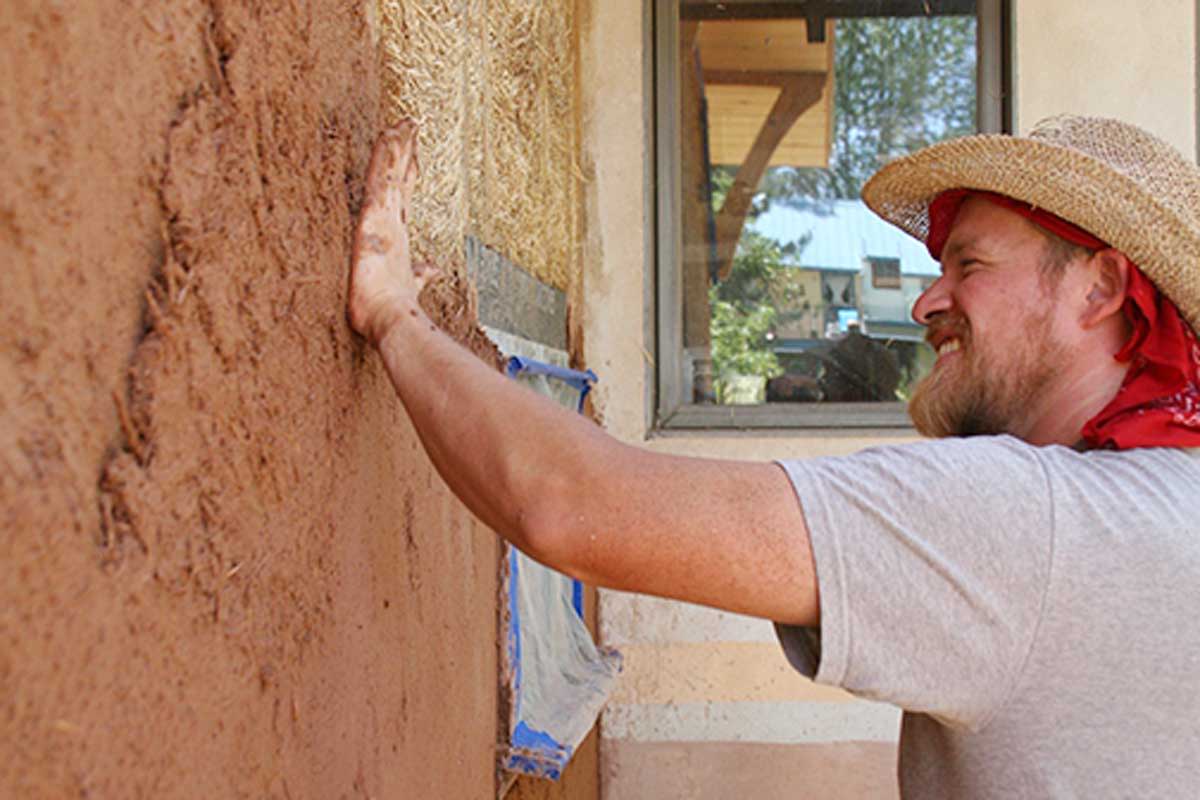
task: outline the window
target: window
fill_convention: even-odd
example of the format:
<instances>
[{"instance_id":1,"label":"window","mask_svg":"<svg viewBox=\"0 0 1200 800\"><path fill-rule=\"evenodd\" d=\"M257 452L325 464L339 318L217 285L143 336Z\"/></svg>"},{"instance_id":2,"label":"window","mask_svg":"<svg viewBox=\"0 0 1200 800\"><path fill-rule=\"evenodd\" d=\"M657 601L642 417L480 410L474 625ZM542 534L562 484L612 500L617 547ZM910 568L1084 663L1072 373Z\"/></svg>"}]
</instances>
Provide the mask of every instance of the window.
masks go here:
<instances>
[{"instance_id":1,"label":"window","mask_svg":"<svg viewBox=\"0 0 1200 800\"><path fill-rule=\"evenodd\" d=\"M922 245L873 215L858 199L863 182L887 160L948 137L1003 129L1002 0L661 0L654 4L658 182L659 350L658 421L665 428L752 427L895 427L908 425L903 400L934 361L920 328L911 319L911 305L939 270Z\"/></svg>"},{"instance_id":2,"label":"window","mask_svg":"<svg viewBox=\"0 0 1200 800\"><path fill-rule=\"evenodd\" d=\"M876 289L887 289L898 290L902 288L901 275L901 264L899 258L888 258L867 256L866 261L871 273L872 287Z\"/></svg>"}]
</instances>

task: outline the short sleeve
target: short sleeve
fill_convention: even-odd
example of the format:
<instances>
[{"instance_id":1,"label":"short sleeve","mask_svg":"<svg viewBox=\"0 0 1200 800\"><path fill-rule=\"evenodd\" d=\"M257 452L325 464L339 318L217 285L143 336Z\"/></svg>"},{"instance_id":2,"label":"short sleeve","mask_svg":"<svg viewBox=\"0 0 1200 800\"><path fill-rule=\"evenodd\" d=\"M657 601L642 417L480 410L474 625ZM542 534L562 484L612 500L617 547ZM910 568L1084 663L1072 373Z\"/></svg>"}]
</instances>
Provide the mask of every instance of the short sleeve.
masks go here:
<instances>
[{"instance_id":1,"label":"short sleeve","mask_svg":"<svg viewBox=\"0 0 1200 800\"><path fill-rule=\"evenodd\" d=\"M858 695L933 716L947 724L972 730L982 727L1009 696L1031 647L1044 602L1054 546L1053 496L1037 449L1010 437L976 437L869 449L853 456L782 462L798 495L811 537L820 597L820 630L777 625L778 636L791 663L820 682L840 686Z\"/></svg>"}]
</instances>

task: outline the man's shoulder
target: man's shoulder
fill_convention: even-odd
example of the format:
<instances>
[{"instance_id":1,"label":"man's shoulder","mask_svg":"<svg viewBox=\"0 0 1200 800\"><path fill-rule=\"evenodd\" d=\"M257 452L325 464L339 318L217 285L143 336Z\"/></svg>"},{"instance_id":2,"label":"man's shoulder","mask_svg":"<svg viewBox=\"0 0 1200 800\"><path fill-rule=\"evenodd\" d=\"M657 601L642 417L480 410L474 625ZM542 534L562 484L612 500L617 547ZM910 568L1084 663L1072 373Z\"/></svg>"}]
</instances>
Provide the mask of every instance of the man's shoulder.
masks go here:
<instances>
[{"instance_id":1,"label":"man's shoulder","mask_svg":"<svg viewBox=\"0 0 1200 800\"><path fill-rule=\"evenodd\" d=\"M1153 471L1164 470L1169 472L1175 469L1192 470L1200 468L1200 448L1148 447L1131 448L1122 450L1110 449L1078 450L1054 446L1037 448L1047 461L1060 466L1074 466L1099 469L1139 468Z\"/></svg>"},{"instance_id":2,"label":"man's shoulder","mask_svg":"<svg viewBox=\"0 0 1200 800\"><path fill-rule=\"evenodd\" d=\"M1175 463L1192 466L1200 465L1200 448L1145 447L1122 450L1096 450L1078 449L1061 445L1035 445L1008 434L964 437L949 437L875 446L864 449L859 453L879 457L922 459L928 458L987 459L1011 457L1019 459L1034 459L1062 465L1091 465L1099 467L1120 463Z\"/></svg>"},{"instance_id":3,"label":"man's shoulder","mask_svg":"<svg viewBox=\"0 0 1200 800\"><path fill-rule=\"evenodd\" d=\"M954 463L959 462L993 463L1013 460L1030 463L1035 462L1043 449L1010 435L989 435L987 436L957 437L925 439L897 444L878 445L864 449L857 455L872 459L894 459L921 462L925 461Z\"/></svg>"}]
</instances>

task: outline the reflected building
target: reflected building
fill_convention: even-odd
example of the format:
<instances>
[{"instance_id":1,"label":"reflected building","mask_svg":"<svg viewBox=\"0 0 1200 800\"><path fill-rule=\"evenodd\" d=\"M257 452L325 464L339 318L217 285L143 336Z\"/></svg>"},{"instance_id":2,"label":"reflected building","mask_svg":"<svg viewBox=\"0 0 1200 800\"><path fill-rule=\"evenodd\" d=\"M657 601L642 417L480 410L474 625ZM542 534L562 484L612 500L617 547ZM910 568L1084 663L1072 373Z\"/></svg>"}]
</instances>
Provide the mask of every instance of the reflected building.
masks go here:
<instances>
[{"instance_id":1,"label":"reflected building","mask_svg":"<svg viewBox=\"0 0 1200 800\"><path fill-rule=\"evenodd\" d=\"M923 343L924 329L911 319L912 308L919 296L938 276L941 269L922 244L878 218L860 200L829 200L794 207L777 203L749 223L750 229L783 245L803 241L803 246L785 249L784 261L791 290L777 307L777 324L772 347L785 371L767 398L784 401L802 399L848 402L906 399L911 383L928 369L933 355ZM781 388L814 383L820 388L819 397L795 397Z\"/></svg>"}]
</instances>

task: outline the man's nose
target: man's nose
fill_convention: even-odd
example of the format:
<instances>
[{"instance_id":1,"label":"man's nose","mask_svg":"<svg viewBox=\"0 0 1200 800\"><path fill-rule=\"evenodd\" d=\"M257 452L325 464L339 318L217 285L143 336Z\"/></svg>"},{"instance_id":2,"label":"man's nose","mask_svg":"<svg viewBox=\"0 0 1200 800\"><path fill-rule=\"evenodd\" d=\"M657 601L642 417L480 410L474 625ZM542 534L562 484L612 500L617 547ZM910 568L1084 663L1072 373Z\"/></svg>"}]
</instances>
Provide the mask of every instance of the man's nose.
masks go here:
<instances>
[{"instance_id":1,"label":"man's nose","mask_svg":"<svg viewBox=\"0 0 1200 800\"><path fill-rule=\"evenodd\" d=\"M918 297L912 308L912 316L915 322L923 326L928 325L931 319L938 314L949 310L952 303L950 287L945 275L942 275Z\"/></svg>"}]
</instances>

